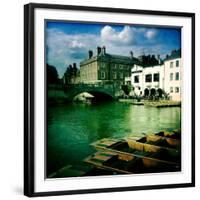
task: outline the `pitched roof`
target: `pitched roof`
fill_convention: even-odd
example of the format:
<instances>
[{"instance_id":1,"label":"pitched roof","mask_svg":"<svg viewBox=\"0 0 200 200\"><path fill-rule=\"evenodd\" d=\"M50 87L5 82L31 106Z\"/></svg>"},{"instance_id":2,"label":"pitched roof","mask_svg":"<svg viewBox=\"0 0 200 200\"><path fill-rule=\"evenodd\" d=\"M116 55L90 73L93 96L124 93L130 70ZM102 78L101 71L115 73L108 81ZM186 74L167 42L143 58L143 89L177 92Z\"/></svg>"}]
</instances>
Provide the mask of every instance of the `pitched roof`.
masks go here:
<instances>
[{"instance_id":1,"label":"pitched roof","mask_svg":"<svg viewBox=\"0 0 200 200\"><path fill-rule=\"evenodd\" d=\"M126 56L119 55L109 54L102 54L101 52L101 54L97 56L93 56L92 58L88 59L85 60L80 63L82 65L87 64L94 61L98 60L101 61L117 63L126 64L132 65L137 63L140 61L137 58L133 57L133 58Z\"/></svg>"},{"instance_id":2,"label":"pitched roof","mask_svg":"<svg viewBox=\"0 0 200 200\"><path fill-rule=\"evenodd\" d=\"M109 57L110 62L123 63L129 64L131 65L137 62L139 62L139 60L134 57L131 58L131 57L119 55L109 54L106 55Z\"/></svg>"},{"instance_id":3,"label":"pitched roof","mask_svg":"<svg viewBox=\"0 0 200 200\"><path fill-rule=\"evenodd\" d=\"M143 59L142 60L134 57L125 56L113 54L104 53L104 55L102 52L98 55L92 57L88 59L86 59L80 62L80 65L84 65L98 60L99 61L109 62L123 64L131 65L136 64L145 67L150 67L154 65L159 65L163 64L164 61L170 60L178 58L182 57L181 56L181 49L177 50L173 50L169 56L168 54L164 60L160 60L160 63L154 56L153 61L151 56L151 58L148 62ZM149 56L142 56L147 58Z\"/></svg>"}]
</instances>

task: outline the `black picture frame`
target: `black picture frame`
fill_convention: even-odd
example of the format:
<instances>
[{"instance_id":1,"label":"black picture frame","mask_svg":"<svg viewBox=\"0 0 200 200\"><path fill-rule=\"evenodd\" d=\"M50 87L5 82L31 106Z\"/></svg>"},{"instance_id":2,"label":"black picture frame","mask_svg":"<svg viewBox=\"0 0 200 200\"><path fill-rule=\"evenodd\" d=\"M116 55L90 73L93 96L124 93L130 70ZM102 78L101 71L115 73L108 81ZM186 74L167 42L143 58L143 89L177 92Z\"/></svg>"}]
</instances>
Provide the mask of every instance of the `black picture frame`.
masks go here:
<instances>
[{"instance_id":1,"label":"black picture frame","mask_svg":"<svg viewBox=\"0 0 200 200\"><path fill-rule=\"evenodd\" d=\"M85 194L83 193L115 192L124 191L142 190L155 189L170 188L193 187L195 186L195 13L175 12L157 11L128 9L116 8L94 7L80 6L66 5L44 4L38 4L32 3L24 6L24 195L31 197L41 196L60 195ZM145 14L158 16L168 16L187 17L191 18L192 24L191 30L192 38L191 45L192 43L192 49L191 53L192 57L192 81L191 85L192 97L191 113L192 125L191 135L192 139L192 161L191 165L192 173L192 179L191 183L172 184L164 185L150 185L127 187L107 188L64 191L57 191L35 192L34 167L34 143L34 132L35 128L34 123L34 112L35 108L34 103L34 99L35 81L37 77L34 76L34 33L38 30L34 30L34 26L35 18L34 12L36 8L51 9L63 10L67 9L71 10L90 11L116 13L141 14Z\"/></svg>"}]
</instances>

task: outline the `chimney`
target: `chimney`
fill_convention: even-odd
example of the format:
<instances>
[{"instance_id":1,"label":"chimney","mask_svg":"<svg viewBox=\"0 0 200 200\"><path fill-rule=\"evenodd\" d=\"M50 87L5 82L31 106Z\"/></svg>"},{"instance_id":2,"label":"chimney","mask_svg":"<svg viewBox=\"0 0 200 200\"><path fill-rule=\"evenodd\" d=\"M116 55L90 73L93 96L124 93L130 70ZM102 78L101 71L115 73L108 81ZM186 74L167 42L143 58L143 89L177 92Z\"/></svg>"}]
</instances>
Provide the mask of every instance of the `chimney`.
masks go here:
<instances>
[{"instance_id":1,"label":"chimney","mask_svg":"<svg viewBox=\"0 0 200 200\"><path fill-rule=\"evenodd\" d=\"M88 51L89 55L89 59L92 58L93 54L94 53L90 50Z\"/></svg>"},{"instance_id":2,"label":"chimney","mask_svg":"<svg viewBox=\"0 0 200 200\"><path fill-rule=\"evenodd\" d=\"M100 55L101 51L101 47L97 47L97 56Z\"/></svg>"},{"instance_id":3,"label":"chimney","mask_svg":"<svg viewBox=\"0 0 200 200\"><path fill-rule=\"evenodd\" d=\"M106 53L106 47L104 45L102 48L102 54L105 55Z\"/></svg>"},{"instance_id":4,"label":"chimney","mask_svg":"<svg viewBox=\"0 0 200 200\"><path fill-rule=\"evenodd\" d=\"M133 59L133 53L134 52L130 51L130 58Z\"/></svg>"}]
</instances>

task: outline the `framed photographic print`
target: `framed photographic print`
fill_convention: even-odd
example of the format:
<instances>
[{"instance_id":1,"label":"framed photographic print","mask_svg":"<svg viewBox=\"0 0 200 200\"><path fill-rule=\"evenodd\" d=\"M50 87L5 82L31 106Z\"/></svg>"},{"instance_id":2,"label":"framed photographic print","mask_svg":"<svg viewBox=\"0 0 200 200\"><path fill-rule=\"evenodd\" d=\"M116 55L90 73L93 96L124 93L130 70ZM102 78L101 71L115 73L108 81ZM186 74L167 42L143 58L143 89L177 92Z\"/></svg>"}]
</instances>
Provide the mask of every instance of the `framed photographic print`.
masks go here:
<instances>
[{"instance_id":1,"label":"framed photographic print","mask_svg":"<svg viewBox=\"0 0 200 200\"><path fill-rule=\"evenodd\" d=\"M40 196L136 190L183 187L190 187L195 185L195 96L194 91L195 75L195 13L153 11L113 8L42 4L29 4L24 7L24 126L24 194L28 196Z\"/></svg>"}]
</instances>

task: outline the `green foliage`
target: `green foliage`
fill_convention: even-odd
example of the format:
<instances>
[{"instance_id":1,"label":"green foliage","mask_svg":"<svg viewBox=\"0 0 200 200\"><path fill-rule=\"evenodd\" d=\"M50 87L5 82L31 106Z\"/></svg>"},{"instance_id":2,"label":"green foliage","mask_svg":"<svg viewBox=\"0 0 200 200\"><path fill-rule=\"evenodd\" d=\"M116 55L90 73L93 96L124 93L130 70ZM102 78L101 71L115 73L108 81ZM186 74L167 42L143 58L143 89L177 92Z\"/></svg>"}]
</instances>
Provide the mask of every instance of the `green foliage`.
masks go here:
<instances>
[{"instance_id":1,"label":"green foliage","mask_svg":"<svg viewBox=\"0 0 200 200\"><path fill-rule=\"evenodd\" d=\"M57 84L59 82L58 73L55 67L48 64L47 65L47 75L48 83L51 84Z\"/></svg>"},{"instance_id":2,"label":"green foliage","mask_svg":"<svg viewBox=\"0 0 200 200\"><path fill-rule=\"evenodd\" d=\"M67 68L64 74L66 82L66 83L70 83L70 82L72 78L77 76L78 74L78 67L77 69L75 62L72 67L71 63Z\"/></svg>"},{"instance_id":3,"label":"green foliage","mask_svg":"<svg viewBox=\"0 0 200 200\"><path fill-rule=\"evenodd\" d=\"M131 86L129 85L122 85L122 87L121 87L125 94L128 95L129 95L129 94L131 91Z\"/></svg>"}]
</instances>

